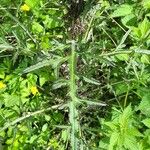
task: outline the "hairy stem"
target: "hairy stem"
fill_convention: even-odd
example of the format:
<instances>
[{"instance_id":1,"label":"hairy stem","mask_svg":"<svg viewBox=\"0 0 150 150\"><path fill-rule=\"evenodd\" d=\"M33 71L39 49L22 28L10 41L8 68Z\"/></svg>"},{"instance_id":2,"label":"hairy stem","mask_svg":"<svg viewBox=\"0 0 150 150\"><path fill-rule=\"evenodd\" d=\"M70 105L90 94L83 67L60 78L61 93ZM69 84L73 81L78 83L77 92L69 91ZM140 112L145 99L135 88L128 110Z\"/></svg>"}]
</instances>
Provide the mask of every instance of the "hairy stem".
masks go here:
<instances>
[{"instance_id":1,"label":"hairy stem","mask_svg":"<svg viewBox=\"0 0 150 150\"><path fill-rule=\"evenodd\" d=\"M78 140L79 132L79 127L78 116L79 118L78 114L77 105L76 105L78 100L76 96L76 81L75 77L76 61L76 56L75 47L76 47L75 45L75 41L72 41L72 45L70 61L69 63L70 67L70 97L71 99L69 107L69 118L71 126L71 146L72 150L77 150L79 145L79 138Z\"/></svg>"}]
</instances>

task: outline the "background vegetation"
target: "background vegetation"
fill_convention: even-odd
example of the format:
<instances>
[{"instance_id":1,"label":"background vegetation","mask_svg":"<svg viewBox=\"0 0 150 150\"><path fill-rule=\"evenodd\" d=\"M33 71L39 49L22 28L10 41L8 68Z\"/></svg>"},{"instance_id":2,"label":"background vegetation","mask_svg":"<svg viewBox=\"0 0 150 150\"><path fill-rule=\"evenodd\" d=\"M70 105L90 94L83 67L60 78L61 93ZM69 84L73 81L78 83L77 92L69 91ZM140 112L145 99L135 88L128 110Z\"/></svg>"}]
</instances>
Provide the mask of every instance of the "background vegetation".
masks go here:
<instances>
[{"instance_id":1,"label":"background vegetation","mask_svg":"<svg viewBox=\"0 0 150 150\"><path fill-rule=\"evenodd\" d=\"M150 0L81 0L77 1L71 0L13 0L2 0L0 6L0 149L13 150L91 150L150 150L150 47Z\"/></svg>"}]
</instances>

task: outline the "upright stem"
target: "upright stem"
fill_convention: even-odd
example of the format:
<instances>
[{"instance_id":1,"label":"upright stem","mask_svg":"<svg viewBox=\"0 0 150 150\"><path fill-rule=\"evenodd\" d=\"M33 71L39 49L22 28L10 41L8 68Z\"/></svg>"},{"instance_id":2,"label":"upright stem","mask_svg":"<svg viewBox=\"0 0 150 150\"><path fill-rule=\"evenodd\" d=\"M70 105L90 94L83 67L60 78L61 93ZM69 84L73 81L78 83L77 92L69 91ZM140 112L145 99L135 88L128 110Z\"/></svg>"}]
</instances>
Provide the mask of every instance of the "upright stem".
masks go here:
<instances>
[{"instance_id":1,"label":"upright stem","mask_svg":"<svg viewBox=\"0 0 150 150\"><path fill-rule=\"evenodd\" d=\"M76 56L75 47L76 49L75 41L72 41L71 53L70 62L70 93L73 94L72 97L73 95L76 96L76 84L75 81L76 83L75 79L76 81L75 76L76 62Z\"/></svg>"},{"instance_id":2,"label":"upright stem","mask_svg":"<svg viewBox=\"0 0 150 150\"><path fill-rule=\"evenodd\" d=\"M78 113L77 107L76 103L77 105L76 89L77 89L76 86L75 72L76 66L76 54L75 50L76 46L75 41L72 41L72 44L71 53L69 65L70 69L70 97L71 99L69 107L69 118L71 126L71 146L72 150L78 150L80 146L79 145L79 140L78 138L79 134L79 130Z\"/></svg>"}]
</instances>

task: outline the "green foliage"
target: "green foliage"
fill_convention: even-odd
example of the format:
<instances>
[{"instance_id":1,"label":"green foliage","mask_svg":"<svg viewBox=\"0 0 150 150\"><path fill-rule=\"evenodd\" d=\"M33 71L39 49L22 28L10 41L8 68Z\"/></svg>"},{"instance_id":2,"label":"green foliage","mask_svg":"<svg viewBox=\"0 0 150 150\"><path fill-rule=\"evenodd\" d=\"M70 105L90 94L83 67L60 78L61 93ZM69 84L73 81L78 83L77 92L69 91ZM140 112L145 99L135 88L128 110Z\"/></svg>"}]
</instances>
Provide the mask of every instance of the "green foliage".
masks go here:
<instances>
[{"instance_id":1,"label":"green foliage","mask_svg":"<svg viewBox=\"0 0 150 150\"><path fill-rule=\"evenodd\" d=\"M110 137L110 141L108 147L109 150L118 149L128 149L130 150L135 149L133 150L139 149L140 145L140 143L138 143L140 137L143 137L143 135L139 132L134 124L135 124L135 122L133 118L133 114L132 109L130 104L129 106L124 109L122 113L116 114L116 112L114 118L112 118L112 120L108 122L104 122L104 126L105 125L109 127L108 134L107 136ZM119 116L116 116L117 115Z\"/></svg>"},{"instance_id":2,"label":"green foliage","mask_svg":"<svg viewBox=\"0 0 150 150\"><path fill-rule=\"evenodd\" d=\"M132 5L124 4L122 5L121 5L113 12L111 16L114 18L115 17L120 17L128 15L132 13L133 9Z\"/></svg>"},{"instance_id":3,"label":"green foliage","mask_svg":"<svg viewBox=\"0 0 150 150\"><path fill-rule=\"evenodd\" d=\"M0 109L0 149L17 150L35 149L38 150L45 149L64 150L68 149L77 150L95 150L99 149L106 150L149 150L150 146L150 66L150 5L149 0L110 0L85 0L80 3L67 0L36 0L14 1L6 0L0 3ZM74 9L75 12L71 12L70 7Z\"/></svg>"}]
</instances>

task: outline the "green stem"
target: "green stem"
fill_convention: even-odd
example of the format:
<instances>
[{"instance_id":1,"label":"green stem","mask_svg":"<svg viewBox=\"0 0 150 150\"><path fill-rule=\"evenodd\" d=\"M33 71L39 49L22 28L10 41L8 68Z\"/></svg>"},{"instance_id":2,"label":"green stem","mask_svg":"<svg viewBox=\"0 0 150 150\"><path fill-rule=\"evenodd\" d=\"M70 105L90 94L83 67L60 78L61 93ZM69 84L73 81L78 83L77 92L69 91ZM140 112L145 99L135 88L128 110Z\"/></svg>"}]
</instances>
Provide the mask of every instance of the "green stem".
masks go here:
<instances>
[{"instance_id":1,"label":"green stem","mask_svg":"<svg viewBox=\"0 0 150 150\"><path fill-rule=\"evenodd\" d=\"M129 93L129 88L128 91L126 93L124 101L124 108L125 108L127 104L127 100Z\"/></svg>"},{"instance_id":2,"label":"green stem","mask_svg":"<svg viewBox=\"0 0 150 150\"><path fill-rule=\"evenodd\" d=\"M75 76L76 61L75 45L75 41L73 41L72 44L72 48L70 62L70 89L71 95L72 93L75 97L76 93L76 89Z\"/></svg>"},{"instance_id":3,"label":"green stem","mask_svg":"<svg viewBox=\"0 0 150 150\"><path fill-rule=\"evenodd\" d=\"M78 135L79 137L79 127L78 116L78 112L76 104L77 104L76 89L76 81L75 77L76 61L76 57L75 46L76 48L75 43L75 41L72 41L72 47L70 59L69 66L70 64L70 95L71 101L69 107L69 118L71 126L71 146L72 150L78 150L79 142Z\"/></svg>"}]
</instances>

